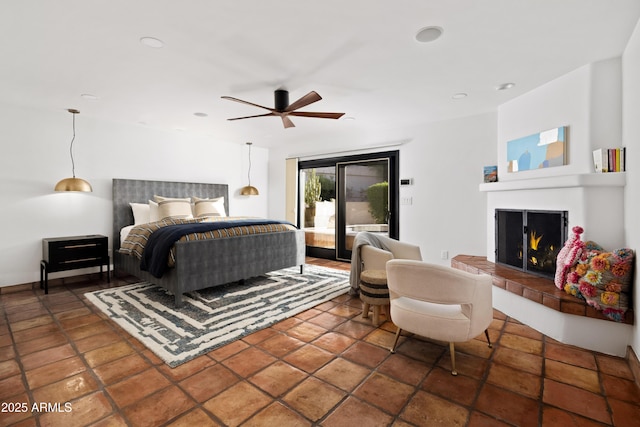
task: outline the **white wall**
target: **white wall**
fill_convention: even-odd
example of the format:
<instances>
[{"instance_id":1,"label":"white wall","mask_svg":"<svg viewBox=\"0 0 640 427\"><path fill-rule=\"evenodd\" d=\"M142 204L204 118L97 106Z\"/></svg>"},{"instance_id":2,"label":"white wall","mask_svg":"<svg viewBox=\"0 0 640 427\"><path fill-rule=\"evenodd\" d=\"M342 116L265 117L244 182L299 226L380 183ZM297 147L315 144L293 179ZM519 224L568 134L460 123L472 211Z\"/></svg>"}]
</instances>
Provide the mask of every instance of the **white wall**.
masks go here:
<instances>
[{"instance_id":1,"label":"white wall","mask_svg":"<svg viewBox=\"0 0 640 427\"><path fill-rule=\"evenodd\" d=\"M482 213L486 207L486 195L478 192L478 185L483 182L483 166L496 165L496 113L490 113L466 118L434 123L414 128L415 139L401 148L401 178L413 178L414 186L401 188L400 197L412 197L414 203L410 206L401 206L400 227L401 239L415 242L421 246L422 254L425 261L450 265L450 260L441 260L441 251L446 250L451 257L460 254L485 255L486 224Z\"/></svg>"},{"instance_id":2,"label":"white wall","mask_svg":"<svg viewBox=\"0 0 640 427\"><path fill-rule=\"evenodd\" d=\"M633 331L632 347L636 355L640 357L640 325L639 327L640 299L638 265L638 251L640 247L640 222L638 218L640 210L640 159L640 22L639 22L627 46L622 58L623 92L623 145L627 147L627 183L625 189L625 218L626 246L636 249L636 265L634 277L635 288L633 294L636 321Z\"/></svg>"},{"instance_id":3,"label":"white wall","mask_svg":"<svg viewBox=\"0 0 640 427\"><path fill-rule=\"evenodd\" d=\"M584 66L498 107L498 139L499 181L512 183L523 180L534 183L536 178L548 178L569 175L589 174L593 172L592 151L597 148L621 147L622 135L621 117L622 92L621 58L613 58ZM495 244L493 215L496 208L563 210L569 211L569 230L577 224L585 229L584 240L593 240L610 249L625 246L623 209L624 199L622 187L574 187L536 190L489 192L487 207L487 248L488 258L493 261ZM507 141L563 125L569 126L566 165L557 167L511 173L507 172L506 146Z\"/></svg>"},{"instance_id":4,"label":"white wall","mask_svg":"<svg viewBox=\"0 0 640 427\"><path fill-rule=\"evenodd\" d=\"M621 147L621 58L613 58L584 66L533 90L498 107L498 154L499 180L504 181L574 174L589 173L593 171L592 151L597 148ZM569 126L567 150L567 162L565 166L511 173L507 172L506 142L542 131L565 125Z\"/></svg>"},{"instance_id":5,"label":"white wall","mask_svg":"<svg viewBox=\"0 0 640 427\"><path fill-rule=\"evenodd\" d=\"M327 153L326 158L344 154L345 147L360 148L400 143L386 147L380 147L376 151L400 150L400 178L413 178L413 186L401 187L400 196L413 198L412 205L400 205L400 239L419 245L426 261L449 265L451 259L441 260L441 250L447 250L450 257L460 254L485 255L486 226L485 222L486 196L478 191L478 184L483 181L483 165L496 165L496 113L488 113L469 117L396 129L389 129L374 135L352 130L321 136L316 140L300 142L297 146L272 149L270 155L269 183L270 187L269 214L277 218L284 217L285 159L307 153Z\"/></svg>"},{"instance_id":6,"label":"white wall","mask_svg":"<svg viewBox=\"0 0 640 427\"><path fill-rule=\"evenodd\" d=\"M55 112L30 109L0 104L0 127L2 131L2 152L0 156L0 225L0 287L31 282L39 280L39 263L42 252L41 238L95 233L109 236L111 245L112 199L111 178L120 178L219 183L229 184L231 214L267 216L267 174L268 150L252 146L252 184L260 189L261 195L254 198L238 196L238 189L247 183L248 149L245 145L218 141L181 132L161 132L141 126L131 126L93 120L81 113L76 117L76 138L74 145L76 176L88 180L95 190L91 193L55 193L52 188L60 179L72 176L69 149L72 133L72 116L64 109ZM51 276L72 275L78 272L64 272Z\"/></svg>"}]
</instances>

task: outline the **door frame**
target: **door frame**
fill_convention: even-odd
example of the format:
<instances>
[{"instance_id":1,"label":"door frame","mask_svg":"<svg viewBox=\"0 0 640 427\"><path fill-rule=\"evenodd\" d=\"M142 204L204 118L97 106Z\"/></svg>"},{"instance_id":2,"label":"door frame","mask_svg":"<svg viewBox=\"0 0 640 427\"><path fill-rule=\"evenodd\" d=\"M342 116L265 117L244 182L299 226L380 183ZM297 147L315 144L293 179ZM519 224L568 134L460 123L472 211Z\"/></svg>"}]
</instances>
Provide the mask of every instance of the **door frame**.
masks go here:
<instances>
[{"instance_id":1,"label":"door frame","mask_svg":"<svg viewBox=\"0 0 640 427\"><path fill-rule=\"evenodd\" d=\"M298 163L298 180L300 180L300 170L313 168L334 166L336 170L336 217L344 216L346 212L345 207L340 195L340 184L338 174L338 164L343 163L357 163L370 160L378 160L387 159L389 163L389 197L388 204L390 213L388 222L389 228L389 237L397 239L399 235L399 189L400 185L399 172L399 150L348 155L343 156L309 160L300 160ZM347 260L351 260L351 251L346 251L343 253L338 254L340 238L337 234L342 233L342 242L346 236L344 230L337 226L339 221L336 221L336 246L335 250L315 247L307 247L307 255L317 257L332 259ZM300 194L298 194L298 206L300 206ZM342 212L338 212L341 208ZM298 220L298 225L301 225Z\"/></svg>"}]
</instances>

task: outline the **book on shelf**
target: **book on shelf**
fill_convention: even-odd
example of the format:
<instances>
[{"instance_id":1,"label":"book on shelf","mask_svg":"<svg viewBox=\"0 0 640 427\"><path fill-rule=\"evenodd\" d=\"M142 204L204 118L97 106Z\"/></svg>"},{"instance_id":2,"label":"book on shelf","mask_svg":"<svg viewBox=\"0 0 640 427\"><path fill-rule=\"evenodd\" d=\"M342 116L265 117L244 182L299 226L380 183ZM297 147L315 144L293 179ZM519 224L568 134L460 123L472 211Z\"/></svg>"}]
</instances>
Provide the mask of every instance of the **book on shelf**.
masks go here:
<instances>
[{"instance_id":1,"label":"book on shelf","mask_svg":"<svg viewBox=\"0 0 640 427\"><path fill-rule=\"evenodd\" d=\"M593 155L594 169L596 173L618 172L622 172L626 171L626 147L621 148L597 149L593 151Z\"/></svg>"},{"instance_id":2,"label":"book on shelf","mask_svg":"<svg viewBox=\"0 0 640 427\"><path fill-rule=\"evenodd\" d=\"M597 173L608 172L608 164L609 158L607 149L598 149L593 151L593 157L595 172Z\"/></svg>"}]
</instances>

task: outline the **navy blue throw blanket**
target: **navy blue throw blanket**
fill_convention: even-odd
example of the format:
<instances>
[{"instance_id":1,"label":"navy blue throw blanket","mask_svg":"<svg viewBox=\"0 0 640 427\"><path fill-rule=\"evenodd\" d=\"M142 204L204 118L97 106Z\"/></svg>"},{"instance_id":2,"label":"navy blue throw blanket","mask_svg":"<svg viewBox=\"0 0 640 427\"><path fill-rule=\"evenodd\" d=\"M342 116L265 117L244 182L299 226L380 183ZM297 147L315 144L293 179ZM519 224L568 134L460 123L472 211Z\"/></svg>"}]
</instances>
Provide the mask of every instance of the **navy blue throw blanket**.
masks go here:
<instances>
[{"instance_id":1,"label":"navy blue throw blanket","mask_svg":"<svg viewBox=\"0 0 640 427\"><path fill-rule=\"evenodd\" d=\"M155 231L150 235L143 252L140 267L142 271L147 271L155 277L160 278L168 268L167 261L171 248L180 238L188 234L205 232L227 228L236 227L275 224L291 224L285 221L258 219L244 219L242 220L220 221L210 222L179 224L166 226Z\"/></svg>"}]
</instances>

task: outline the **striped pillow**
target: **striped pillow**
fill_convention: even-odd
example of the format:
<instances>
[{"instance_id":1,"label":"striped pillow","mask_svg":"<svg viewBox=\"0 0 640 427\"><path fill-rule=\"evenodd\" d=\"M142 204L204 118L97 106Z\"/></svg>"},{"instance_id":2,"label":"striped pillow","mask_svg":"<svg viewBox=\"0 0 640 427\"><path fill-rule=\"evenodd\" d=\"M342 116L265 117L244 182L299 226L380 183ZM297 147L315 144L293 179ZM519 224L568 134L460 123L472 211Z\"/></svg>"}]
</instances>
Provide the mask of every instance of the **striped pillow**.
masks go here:
<instances>
[{"instance_id":1,"label":"striped pillow","mask_svg":"<svg viewBox=\"0 0 640 427\"><path fill-rule=\"evenodd\" d=\"M157 195L153 197L158 204L158 215L159 219L172 218L192 218L191 202L191 198L170 198Z\"/></svg>"},{"instance_id":2,"label":"striped pillow","mask_svg":"<svg viewBox=\"0 0 640 427\"><path fill-rule=\"evenodd\" d=\"M193 197L194 205L194 216L198 218L199 217L218 216L225 217L226 215L224 203L224 197L213 198L213 199Z\"/></svg>"}]
</instances>

